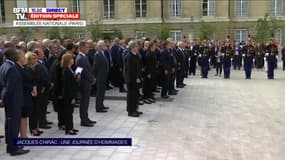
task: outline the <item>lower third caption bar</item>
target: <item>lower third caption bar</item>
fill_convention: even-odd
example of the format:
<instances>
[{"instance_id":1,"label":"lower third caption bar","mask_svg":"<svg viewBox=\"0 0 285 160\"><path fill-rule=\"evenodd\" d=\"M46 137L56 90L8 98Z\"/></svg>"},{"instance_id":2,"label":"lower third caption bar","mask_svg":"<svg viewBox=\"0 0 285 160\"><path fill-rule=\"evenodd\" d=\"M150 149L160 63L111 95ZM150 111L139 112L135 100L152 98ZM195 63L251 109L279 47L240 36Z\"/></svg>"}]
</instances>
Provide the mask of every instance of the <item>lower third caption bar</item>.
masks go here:
<instances>
[{"instance_id":1,"label":"lower third caption bar","mask_svg":"<svg viewBox=\"0 0 285 160\"><path fill-rule=\"evenodd\" d=\"M14 144L20 146L132 146L132 139L130 138L17 138L19 139L15 139Z\"/></svg>"}]
</instances>

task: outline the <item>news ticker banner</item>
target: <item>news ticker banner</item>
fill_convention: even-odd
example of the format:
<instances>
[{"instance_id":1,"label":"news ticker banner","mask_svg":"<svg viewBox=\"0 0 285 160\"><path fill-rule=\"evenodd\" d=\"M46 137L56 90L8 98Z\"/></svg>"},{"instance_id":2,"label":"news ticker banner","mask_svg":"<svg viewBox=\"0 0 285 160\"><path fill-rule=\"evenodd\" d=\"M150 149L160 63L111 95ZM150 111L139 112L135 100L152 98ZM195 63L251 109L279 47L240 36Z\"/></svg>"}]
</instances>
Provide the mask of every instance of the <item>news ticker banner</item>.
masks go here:
<instances>
[{"instance_id":1,"label":"news ticker banner","mask_svg":"<svg viewBox=\"0 0 285 160\"><path fill-rule=\"evenodd\" d=\"M17 138L16 140L15 138L14 144L18 146L132 146L132 139L130 138Z\"/></svg>"},{"instance_id":2,"label":"news ticker banner","mask_svg":"<svg viewBox=\"0 0 285 160\"><path fill-rule=\"evenodd\" d=\"M15 14L16 18L17 19L13 21L13 26L16 27L85 27L86 25L86 21L84 20L80 20L80 13L78 12L69 12L68 13L67 8L13 8L13 13Z\"/></svg>"}]
</instances>

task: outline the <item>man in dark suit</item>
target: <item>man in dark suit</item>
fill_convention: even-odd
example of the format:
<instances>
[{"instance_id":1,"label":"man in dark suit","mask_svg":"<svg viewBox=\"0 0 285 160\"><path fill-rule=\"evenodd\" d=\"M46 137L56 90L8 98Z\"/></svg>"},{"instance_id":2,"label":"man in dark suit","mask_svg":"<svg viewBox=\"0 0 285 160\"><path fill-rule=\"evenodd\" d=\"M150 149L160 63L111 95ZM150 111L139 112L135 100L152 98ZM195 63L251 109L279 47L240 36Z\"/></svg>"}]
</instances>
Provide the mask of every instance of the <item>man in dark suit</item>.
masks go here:
<instances>
[{"instance_id":1,"label":"man in dark suit","mask_svg":"<svg viewBox=\"0 0 285 160\"><path fill-rule=\"evenodd\" d=\"M176 87L178 88L182 88L186 85L182 82L184 81L185 73L185 64L186 66L185 61L186 63L185 58L185 54L184 50L185 46L183 42L178 42L177 57L177 63L178 67L177 70Z\"/></svg>"},{"instance_id":2,"label":"man in dark suit","mask_svg":"<svg viewBox=\"0 0 285 160\"><path fill-rule=\"evenodd\" d=\"M169 98L170 97L166 94L168 93L170 89L169 87L170 79L170 75L172 71L172 67L171 56L171 42L169 41L165 41L163 44L163 48L161 52L160 60L161 64L160 62L162 73L162 84L161 97L165 99Z\"/></svg>"},{"instance_id":3,"label":"man in dark suit","mask_svg":"<svg viewBox=\"0 0 285 160\"><path fill-rule=\"evenodd\" d=\"M143 112L138 112L138 104L137 106L139 95L139 88L142 81L141 82L142 73L142 69L140 61L138 56L137 55L139 51L139 46L137 42L135 41L130 41L128 45L129 49L129 52L126 57L125 68L124 67L125 71L124 72L126 73L125 78L126 76L126 81L128 89L127 94L127 108L128 116L133 117L139 117L142 113Z\"/></svg>"},{"instance_id":4,"label":"man in dark suit","mask_svg":"<svg viewBox=\"0 0 285 160\"><path fill-rule=\"evenodd\" d=\"M24 104L23 89L22 78L20 73L17 69L15 65L15 61L16 61L18 56L15 49L9 48L11 49L6 49L3 53L6 58L5 62L3 64L0 68L0 82L1 98L3 102L5 109L5 135L7 147L7 153L10 153L10 155L19 155L24 154L29 152L29 150L24 150L14 144L14 139L18 138L20 123L22 108Z\"/></svg>"},{"instance_id":5,"label":"man in dark suit","mask_svg":"<svg viewBox=\"0 0 285 160\"><path fill-rule=\"evenodd\" d=\"M105 96L106 84L105 86L108 76L109 70L109 66L108 61L105 57L104 52L106 50L106 46L104 41L100 40L102 41L98 41L97 46L98 49L96 53L94 58L93 69L96 80L96 112L107 112L108 107L105 107L103 103L104 101Z\"/></svg>"},{"instance_id":6,"label":"man in dark suit","mask_svg":"<svg viewBox=\"0 0 285 160\"><path fill-rule=\"evenodd\" d=\"M43 129L48 129L52 128L47 124L52 124L52 122L48 122L46 116L48 101L49 92L51 85L51 79L49 71L44 61L45 60L45 56L43 50L40 48L36 48L34 51L34 53L36 53L38 57L38 59L37 63L35 67L35 71L39 74L39 92L36 104L40 109L40 112L39 127Z\"/></svg>"},{"instance_id":7,"label":"man in dark suit","mask_svg":"<svg viewBox=\"0 0 285 160\"><path fill-rule=\"evenodd\" d=\"M81 96L80 103L80 110L81 126L90 127L95 126L93 125L97 122L89 119L88 114L88 109L89 105L91 88L94 83L95 83L95 79L92 72L92 68L90 64L86 55L88 54L89 48L88 44L84 41L81 41L79 44L79 52L76 58L76 65L77 67L81 67L83 69L81 74L80 85L80 98Z\"/></svg>"}]
</instances>

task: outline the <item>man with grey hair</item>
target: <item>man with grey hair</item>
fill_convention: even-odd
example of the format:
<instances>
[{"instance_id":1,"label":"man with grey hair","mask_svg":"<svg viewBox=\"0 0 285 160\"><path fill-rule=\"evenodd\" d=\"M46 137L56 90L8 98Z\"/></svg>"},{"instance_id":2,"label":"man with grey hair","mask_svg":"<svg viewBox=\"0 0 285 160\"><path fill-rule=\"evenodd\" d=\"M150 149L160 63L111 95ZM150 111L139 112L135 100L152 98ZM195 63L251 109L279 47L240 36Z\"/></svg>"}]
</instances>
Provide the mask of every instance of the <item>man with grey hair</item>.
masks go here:
<instances>
[{"instance_id":1,"label":"man with grey hair","mask_svg":"<svg viewBox=\"0 0 285 160\"><path fill-rule=\"evenodd\" d=\"M109 68L109 63L107 59L105 57L104 52L106 49L106 45L104 41L103 40L99 40L101 41L98 41L97 46L98 49L94 57L93 69L94 75L96 79L96 107L96 112L103 113L103 112L107 112L108 107L105 107L103 103L105 98L106 84L108 76Z\"/></svg>"},{"instance_id":2,"label":"man with grey hair","mask_svg":"<svg viewBox=\"0 0 285 160\"><path fill-rule=\"evenodd\" d=\"M139 88L141 83L142 83L141 79L142 71L142 67L138 56L137 55L139 51L139 47L137 41L130 41L128 44L129 52L126 57L125 69L127 88L127 108L128 116L133 117L139 117L142 112L138 112L138 107L137 105L139 97Z\"/></svg>"},{"instance_id":3,"label":"man with grey hair","mask_svg":"<svg viewBox=\"0 0 285 160\"><path fill-rule=\"evenodd\" d=\"M185 56L186 58L185 51L185 46L184 42L181 42L181 41L177 43L178 48L176 50L177 67L176 82L176 87L179 88L184 88L185 84L183 83L185 74L185 64L186 66L185 61L186 63Z\"/></svg>"}]
</instances>

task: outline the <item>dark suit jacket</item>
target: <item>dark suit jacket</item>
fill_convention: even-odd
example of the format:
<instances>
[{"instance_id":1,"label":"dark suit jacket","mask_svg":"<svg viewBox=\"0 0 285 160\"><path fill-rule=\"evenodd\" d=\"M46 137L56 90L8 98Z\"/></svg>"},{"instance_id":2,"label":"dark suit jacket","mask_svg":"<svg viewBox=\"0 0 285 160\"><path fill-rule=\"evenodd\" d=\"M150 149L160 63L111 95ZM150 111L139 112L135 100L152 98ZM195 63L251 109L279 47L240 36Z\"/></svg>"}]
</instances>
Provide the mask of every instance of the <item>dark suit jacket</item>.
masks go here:
<instances>
[{"instance_id":1,"label":"dark suit jacket","mask_svg":"<svg viewBox=\"0 0 285 160\"><path fill-rule=\"evenodd\" d=\"M62 81L65 83L62 83L62 88L63 86L62 90L63 92L62 94L64 99L68 100L75 99L76 97L76 96L78 89L78 84L76 80L75 74L68 68L64 68L62 72Z\"/></svg>"},{"instance_id":2,"label":"dark suit jacket","mask_svg":"<svg viewBox=\"0 0 285 160\"><path fill-rule=\"evenodd\" d=\"M185 70L185 51L183 51L178 48L176 52L176 56L177 62L178 67L183 71Z\"/></svg>"},{"instance_id":3,"label":"dark suit jacket","mask_svg":"<svg viewBox=\"0 0 285 160\"><path fill-rule=\"evenodd\" d=\"M142 74L142 69L140 61L138 56L133 54L134 53L129 52L126 58L126 64L125 68L126 72L125 70L126 76L126 82L129 84L136 84L136 80L141 78Z\"/></svg>"},{"instance_id":4,"label":"dark suit jacket","mask_svg":"<svg viewBox=\"0 0 285 160\"><path fill-rule=\"evenodd\" d=\"M46 68L45 64L39 61L38 61L35 67L35 71L39 76L38 82L36 83L40 86L37 86L38 91L39 91L43 88L46 88L45 92L46 91L47 91L50 86L51 81L50 74L47 67ZM37 92L39 93L41 92Z\"/></svg>"},{"instance_id":5,"label":"dark suit jacket","mask_svg":"<svg viewBox=\"0 0 285 160\"><path fill-rule=\"evenodd\" d=\"M87 85L87 83L91 84L94 80L94 77L92 72L92 68L88 60L88 57L86 56L84 56L80 54L78 54L76 58L76 64L78 67L82 67L83 69L82 73L81 74L81 82L79 83L83 84L81 83L86 83Z\"/></svg>"},{"instance_id":6,"label":"dark suit jacket","mask_svg":"<svg viewBox=\"0 0 285 160\"><path fill-rule=\"evenodd\" d=\"M22 106L23 108L24 102L23 89L22 78L21 74L17 68L16 69L16 65L11 62L6 60L2 65L0 68L0 80L1 98L5 106L6 107L10 109L11 109L12 113L15 112L19 112L13 109L19 109L20 113L21 111Z\"/></svg>"},{"instance_id":7,"label":"dark suit jacket","mask_svg":"<svg viewBox=\"0 0 285 160\"><path fill-rule=\"evenodd\" d=\"M110 49L111 55L113 61L113 65L117 67L119 63L119 52L120 46L119 46L115 44L113 45L112 45Z\"/></svg>"},{"instance_id":8,"label":"dark suit jacket","mask_svg":"<svg viewBox=\"0 0 285 160\"><path fill-rule=\"evenodd\" d=\"M163 49L161 52L161 57L160 55L161 59L160 60L162 69L164 70L162 71L167 70L169 72L170 72L173 66L172 65L172 58L170 54L171 54L169 50Z\"/></svg>"},{"instance_id":9,"label":"dark suit jacket","mask_svg":"<svg viewBox=\"0 0 285 160\"><path fill-rule=\"evenodd\" d=\"M94 63L93 69L95 77L97 82L106 82L108 76L109 68L108 60L105 58L103 54L105 54L98 51L97 51L94 57L94 61L93 65Z\"/></svg>"}]
</instances>

